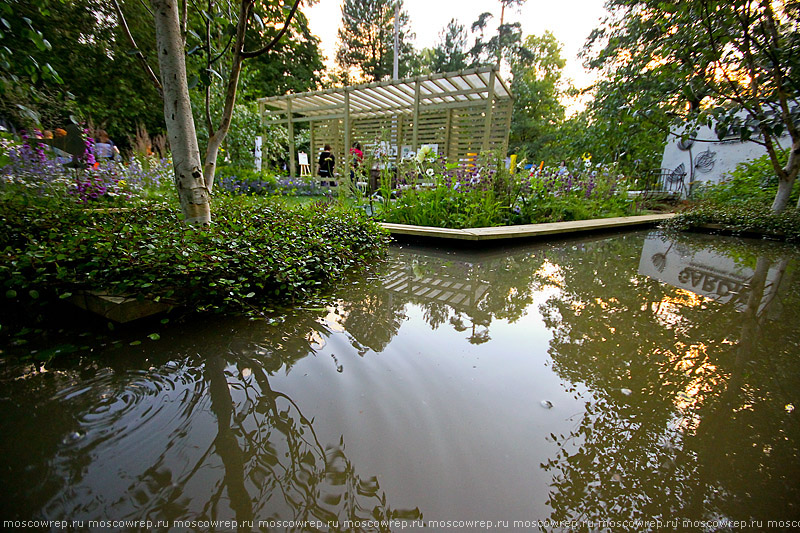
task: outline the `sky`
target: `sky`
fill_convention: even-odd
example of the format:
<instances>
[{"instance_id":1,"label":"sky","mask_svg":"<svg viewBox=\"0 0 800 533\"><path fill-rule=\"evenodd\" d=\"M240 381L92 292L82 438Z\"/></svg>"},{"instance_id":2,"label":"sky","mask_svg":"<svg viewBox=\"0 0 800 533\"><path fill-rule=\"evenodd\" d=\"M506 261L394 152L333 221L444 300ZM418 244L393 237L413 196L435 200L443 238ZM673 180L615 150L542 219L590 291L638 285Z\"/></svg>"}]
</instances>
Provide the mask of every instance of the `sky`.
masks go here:
<instances>
[{"instance_id":1,"label":"sky","mask_svg":"<svg viewBox=\"0 0 800 533\"><path fill-rule=\"evenodd\" d=\"M505 19L509 22L520 22L524 35L535 34L539 35L549 29L563 45L562 54L567 61L564 73L580 89L591 83L592 77L583 67L577 55L592 30L599 25L606 12L603 6L605 0L528 0L521 10L507 10ZM416 35L415 48L433 47L437 43L440 33L453 17L468 29L481 13L488 11L494 14L495 26L499 20L501 3L497 0L404 0L404 9L409 13L411 29ZM341 0L321 0L315 6L303 9L309 18L311 32L322 40L322 49L328 60L327 64L332 65L336 50L337 32L341 22Z\"/></svg>"}]
</instances>

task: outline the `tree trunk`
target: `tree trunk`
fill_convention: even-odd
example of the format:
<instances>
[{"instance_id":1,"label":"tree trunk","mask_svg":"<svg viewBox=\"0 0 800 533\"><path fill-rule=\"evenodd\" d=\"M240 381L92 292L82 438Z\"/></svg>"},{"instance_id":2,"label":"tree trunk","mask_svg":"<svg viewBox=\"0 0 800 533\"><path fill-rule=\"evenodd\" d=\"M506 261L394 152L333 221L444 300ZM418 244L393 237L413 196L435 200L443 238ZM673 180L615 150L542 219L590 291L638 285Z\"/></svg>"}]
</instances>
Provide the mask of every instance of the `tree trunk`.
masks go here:
<instances>
[{"instance_id":1,"label":"tree trunk","mask_svg":"<svg viewBox=\"0 0 800 533\"><path fill-rule=\"evenodd\" d=\"M771 209L775 213L780 213L787 207L792 190L800 170L800 139L793 141L789 154L787 162L784 168L785 174L779 181L778 190ZM800 208L800 200L797 207Z\"/></svg>"},{"instance_id":2,"label":"tree trunk","mask_svg":"<svg viewBox=\"0 0 800 533\"><path fill-rule=\"evenodd\" d=\"M209 224L211 220L209 197L202 171L202 163L197 140L187 84L185 60L177 0L150 0L153 10L157 49L164 98L164 113L169 141L172 153L176 187L186 224L199 225Z\"/></svg>"}]
</instances>

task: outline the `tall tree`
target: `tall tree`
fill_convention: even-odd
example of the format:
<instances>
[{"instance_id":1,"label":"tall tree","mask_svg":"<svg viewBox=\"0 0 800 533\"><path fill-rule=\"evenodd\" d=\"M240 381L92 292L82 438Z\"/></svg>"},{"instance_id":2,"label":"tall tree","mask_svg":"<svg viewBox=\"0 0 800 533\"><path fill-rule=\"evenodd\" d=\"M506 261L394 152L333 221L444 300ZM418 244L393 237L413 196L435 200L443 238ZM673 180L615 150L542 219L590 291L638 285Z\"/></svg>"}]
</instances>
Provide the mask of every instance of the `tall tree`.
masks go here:
<instances>
[{"instance_id":1,"label":"tall tree","mask_svg":"<svg viewBox=\"0 0 800 533\"><path fill-rule=\"evenodd\" d=\"M512 55L526 54L525 48L521 46L522 32L520 23L506 23L505 18L506 8L519 8L528 0L499 0L501 5L501 13L497 33L486 40L486 31L489 21L494 16L489 12L483 12L471 27L472 32L478 34L470 53L473 59L473 64L480 65L494 64L499 67L504 59L508 59Z\"/></svg>"},{"instance_id":2,"label":"tall tree","mask_svg":"<svg viewBox=\"0 0 800 533\"><path fill-rule=\"evenodd\" d=\"M271 50L287 31L301 0L284 5L288 13L280 30L256 32L263 37L272 38L262 47L251 51L244 49L251 21L264 21L259 13L264 5L256 0L242 0L238 3L223 1L217 5L213 0L208 0L207 9L198 11L206 19L225 19L229 21L226 27L229 38L225 48L212 57L209 37L210 25L206 25L206 39L202 39L189 25L188 3L184 1L179 7L178 0L151 0L156 38L156 47L161 77L153 80L163 93L164 111L173 158L175 181L186 222L193 225L211 223L209 195L213 187L217 156L231 123L242 66L246 59L260 56ZM189 96L189 79L186 69L186 34L194 35L201 43L206 42L207 75L223 76L214 68L214 63L226 54L230 54L225 85L224 105L217 125L209 124L210 135L204 160L201 160ZM127 27L122 10L115 0L117 14L123 27ZM135 52L139 52L132 34L128 33L128 37ZM189 55L203 45L199 44L189 50Z\"/></svg>"},{"instance_id":3,"label":"tall tree","mask_svg":"<svg viewBox=\"0 0 800 533\"><path fill-rule=\"evenodd\" d=\"M616 90L623 94L647 94L653 106L663 113L674 113L693 124L715 124L719 138L732 134L763 145L779 179L779 188L772 206L773 211L780 212L785 208L800 169L800 106L797 99L800 89L800 3L795 0L696 0L689 2L654 0L610 0L607 5L612 15L601 28L594 31L588 42L591 66L615 74ZM787 164L780 163L777 143L779 136L788 133L792 144Z\"/></svg>"},{"instance_id":4,"label":"tall tree","mask_svg":"<svg viewBox=\"0 0 800 533\"><path fill-rule=\"evenodd\" d=\"M439 35L439 39L433 50L431 61L431 72L451 72L461 70L468 67L467 58L467 41L468 37L464 25L458 23L456 19L452 19Z\"/></svg>"},{"instance_id":5,"label":"tall tree","mask_svg":"<svg viewBox=\"0 0 800 533\"><path fill-rule=\"evenodd\" d=\"M562 71L566 62L561 55L561 45L552 33L546 32L541 36L531 35L526 38L523 44L530 54L512 57L511 67L513 78L511 89L515 97L512 118L512 125L509 143L512 151L521 152L538 160L545 160L551 156L546 146L552 141L558 127L565 115L565 109L560 100L562 93Z\"/></svg>"},{"instance_id":6,"label":"tall tree","mask_svg":"<svg viewBox=\"0 0 800 533\"><path fill-rule=\"evenodd\" d=\"M377 81L391 77L394 57L393 45L395 4L400 4L399 32L399 76L404 76L409 72L409 61L413 55L413 47L411 43L413 36L409 28L409 18L407 12L402 9L402 0L345 0L342 7L342 26L338 32L339 45L335 59L344 73L352 69L360 72L361 76L368 80Z\"/></svg>"}]
</instances>

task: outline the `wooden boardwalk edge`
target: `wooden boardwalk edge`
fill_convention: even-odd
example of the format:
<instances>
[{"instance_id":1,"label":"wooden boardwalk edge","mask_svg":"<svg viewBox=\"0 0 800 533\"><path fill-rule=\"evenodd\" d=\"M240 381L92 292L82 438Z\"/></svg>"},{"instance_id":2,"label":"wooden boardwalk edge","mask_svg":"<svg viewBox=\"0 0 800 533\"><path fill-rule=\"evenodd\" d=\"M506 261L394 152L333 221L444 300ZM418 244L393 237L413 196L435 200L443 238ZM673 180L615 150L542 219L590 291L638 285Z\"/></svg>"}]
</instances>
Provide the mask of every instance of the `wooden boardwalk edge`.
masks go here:
<instances>
[{"instance_id":1,"label":"wooden boardwalk edge","mask_svg":"<svg viewBox=\"0 0 800 533\"><path fill-rule=\"evenodd\" d=\"M379 223L393 235L476 241L535 237L555 235L589 231L610 230L621 228L655 224L673 217L675 213L645 215L576 221L510 226L456 229L388 223Z\"/></svg>"}]
</instances>

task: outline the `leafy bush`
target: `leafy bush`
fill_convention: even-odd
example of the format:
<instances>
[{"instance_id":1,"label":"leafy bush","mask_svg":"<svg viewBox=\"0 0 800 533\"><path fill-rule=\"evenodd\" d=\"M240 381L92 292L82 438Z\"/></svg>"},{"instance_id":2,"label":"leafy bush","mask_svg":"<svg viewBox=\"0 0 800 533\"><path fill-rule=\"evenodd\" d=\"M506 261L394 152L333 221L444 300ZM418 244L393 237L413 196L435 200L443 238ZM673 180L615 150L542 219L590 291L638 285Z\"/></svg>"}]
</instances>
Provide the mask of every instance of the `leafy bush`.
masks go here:
<instances>
[{"instance_id":1,"label":"leafy bush","mask_svg":"<svg viewBox=\"0 0 800 533\"><path fill-rule=\"evenodd\" d=\"M82 289L99 290L157 300L169 299L194 309L239 312L269 308L281 302L300 301L315 297L322 288L341 279L344 273L380 256L389 240L385 231L362 215L333 205L317 204L293 209L241 197L221 197L214 202L215 223L201 230L180 224L178 210L162 206L114 212L81 209L70 203L55 199L8 195L0 197L0 277L3 281L2 293L4 322L38 302L54 301Z\"/></svg>"},{"instance_id":2,"label":"leafy bush","mask_svg":"<svg viewBox=\"0 0 800 533\"><path fill-rule=\"evenodd\" d=\"M583 162L572 172L565 168L536 170L529 175L525 173L510 174L500 159L484 153L476 166L463 168L446 164L444 159L417 156L400 172L398 198L395 203L385 202L380 216L384 221L429 226L460 228L577 220L627 215L635 212L635 205L628 199L624 178L616 172L614 167L594 168Z\"/></svg>"},{"instance_id":3,"label":"leafy bush","mask_svg":"<svg viewBox=\"0 0 800 533\"><path fill-rule=\"evenodd\" d=\"M735 233L754 233L778 236L792 242L800 242L800 210L793 208L789 208L778 214L773 213L769 207L763 204L758 199L748 203L737 203L722 204L714 202L705 202L694 206L678 214L673 218L663 223L662 227L673 230L685 230L710 224L719 225L725 230Z\"/></svg>"},{"instance_id":4,"label":"leafy bush","mask_svg":"<svg viewBox=\"0 0 800 533\"><path fill-rule=\"evenodd\" d=\"M778 184L778 179L768 155L765 155L753 160L739 163L736 168L723 178L719 183L703 186L697 189L693 195L697 200L714 202L719 204L755 202L762 205L771 205L776 195ZM790 198L790 203L796 204L800 193L800 186L796 186ZM778 151L780 163L785 166L788 156L788 150Z\"/></svg>"}]
</instances>

